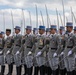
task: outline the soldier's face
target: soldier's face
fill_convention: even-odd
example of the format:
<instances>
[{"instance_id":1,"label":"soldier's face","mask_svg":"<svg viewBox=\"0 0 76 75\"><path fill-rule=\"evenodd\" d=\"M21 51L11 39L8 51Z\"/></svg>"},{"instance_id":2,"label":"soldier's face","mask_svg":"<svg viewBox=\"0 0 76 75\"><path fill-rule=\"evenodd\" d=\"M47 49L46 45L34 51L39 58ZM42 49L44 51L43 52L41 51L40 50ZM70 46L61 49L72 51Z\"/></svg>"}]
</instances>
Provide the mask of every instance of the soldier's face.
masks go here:
<instances>
[{"instance_id":1,"label":"soldier's face","mask_svg":"<svg viewBox=\"0 0 76 75\"><path fill-rule=\"evenodd\" d=\"M26 33L29 34L31 33L31 30L27 29L26 28Z\"/></svg>"},{"instance_id":2,"label":"soldier's face","mask_svg":"<svg viewBox=\"0 0 76 75\"><path fill-rule=\"evenodd\" d=\"M45 31L41 29L39 29L39 34L43 34Z\"/></svg>"},{"instance_id":3,"label":"soldier's face","mask_svg":"<svg viewBox=\"0 0 76 75\"><path fill-rule=\"evenodd\" d=\"M6 31L6 35L9 36L11 33L12 32Z\"/></svg>"},{"instance_id":4,"label":"soldier's face","mask_svg":"<svg viewBox=\"0 0 76 75\"><path fill-rule=\"evenodd\" d=\"M69 32L71 32L73 28L74 27L66 27L66 30Z\"/></svg>"},{"instance_id":5,"label":"soldier's face","mask_svg":"<svg viewBox=\"0 0 76 75\"><path fill-rule=\"evenodd\" d=\"M51 29L51 33L54 34L56 33L56 29Z\"/></svg>"},{"instance_id":6,"label":"soldier's face","mask_svg":"<svg viewBox=\"0 0 76 75\"><path fill-rule=\"evenodd\" d=\"M15 29L15 33L18 34L20 31L21 30Z\"/></svg>"}]
</instances>

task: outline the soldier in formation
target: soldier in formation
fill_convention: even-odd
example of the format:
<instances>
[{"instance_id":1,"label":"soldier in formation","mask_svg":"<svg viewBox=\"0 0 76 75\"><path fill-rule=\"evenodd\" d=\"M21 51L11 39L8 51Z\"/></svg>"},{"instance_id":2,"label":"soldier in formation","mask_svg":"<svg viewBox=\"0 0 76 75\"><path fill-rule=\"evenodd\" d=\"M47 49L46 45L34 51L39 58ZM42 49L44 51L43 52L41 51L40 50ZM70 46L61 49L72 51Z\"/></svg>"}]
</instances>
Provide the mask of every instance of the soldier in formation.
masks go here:
<instances>
[{"instance_id":1,"label":"soldier in formation","mask_svg":"<svg viewBox=\"0 0 76 75\"><path fill-rule=\"evenodd\" d=\"M13 65L17 66L16 67L16 75L32 75L32 74L34 75L38 75L40 72L40 75L76 75L76 27L74 27L74 33L73 30L73 23L71 22L67 22L66 25L66 30L65 32L65 27L61 26L60 27L58 32L57 30L57 25L51 25L51 27L45 29L45 26L41 25L39 26L39 30L38 28L34 28L32 34L32 26L27 26L25 29L25 35L22 36L20 33L21 29L19 26L16 26L15 29L15 35L11 36L10 37L11 33L11 29L6 29L6 39L3 35L3 32L0 32L0 59L1 71L0 75L4 75L5 69L5 64L8 64L8 74L6 75L12 75L13 71ZM24 74L22 72L21 74L22 70L22 65L24 68Z\"/></svg>"}]
</instances>

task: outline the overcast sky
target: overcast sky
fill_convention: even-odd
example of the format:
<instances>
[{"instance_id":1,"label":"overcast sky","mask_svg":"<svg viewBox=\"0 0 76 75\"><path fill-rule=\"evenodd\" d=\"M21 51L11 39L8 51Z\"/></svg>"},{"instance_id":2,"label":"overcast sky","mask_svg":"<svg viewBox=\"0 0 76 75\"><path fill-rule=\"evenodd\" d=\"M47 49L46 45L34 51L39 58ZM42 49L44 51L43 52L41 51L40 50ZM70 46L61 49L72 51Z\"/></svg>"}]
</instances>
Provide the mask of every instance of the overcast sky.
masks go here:
<instances>
[{"instance_id":1,"label":"overcast sky","mask_svg":"<svg viewBox=\"0 0 76 75\"><path fill-rule=\"evenodd\" d=\"M23 30L24 28L24 22L22 26L21 25L21 21L23 21L22 16L22 10L20 9L23 9L25 18L25 26L30 25L30 19L29 12L30 10L31 18L31 25L34 27L36 27L36 9L35 5L37 5L38 11L38 25L43 25L42 18L40 12L41 11L43 16L44 24L47 28L47 18L46 14L45 5L46 4L48 10L49 18L50 18L49 21L49 25L52 24L56 24L57 26L57 22L56 9L57 7L58 13L62 14L61 15L62 21L63 19L63 11L62 11L63 9L62 4L62 0L4 0L0 0L0 30L4 30L4 28L10 28L12 29L13 25L12 27L12 21L11 12L12 10L13 18L14 26L15 26L17 25L22 27ZM66 18L67 16L68 21L72 21L71 16L71 11L70 7L72 7L72 11L73 11L75 15L76 13L76 0L63 0L64 1L65 13ZM61 26L62 24L60 19L60 15L59 17L59 25ZM3 15L4 13L4 17ZM75 26L75 23L74 24ZM4 26L5 24L5 27Z\"/></svg>"}]
</instances>

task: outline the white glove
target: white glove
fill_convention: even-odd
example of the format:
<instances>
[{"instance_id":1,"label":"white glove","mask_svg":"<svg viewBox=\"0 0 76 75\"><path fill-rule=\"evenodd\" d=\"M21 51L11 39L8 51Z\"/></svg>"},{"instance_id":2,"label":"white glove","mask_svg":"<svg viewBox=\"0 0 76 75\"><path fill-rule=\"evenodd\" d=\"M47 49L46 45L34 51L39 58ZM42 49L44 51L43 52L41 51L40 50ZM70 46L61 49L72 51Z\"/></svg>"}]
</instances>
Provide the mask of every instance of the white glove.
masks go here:
<instances>
[{"instance_id":1,"label":"white glove","mask_svg":"<svg viewBox=\"0 0 76 75\"><path fill-rule=\"evenodd\" d=\"M40 52L38 52L36 56L40 56L42 54L41 50Z\"/></svg>"},{"instance_id":2,"label":"white glove","mask_svg":"<svg viewBox=\"0 0 76 75\"><path fill-rule=\"evenodd\" d=\"M31 55L32 53L30 50L27 55Z\"/></svg>"},{"instance_id":3,"label":"white glove","mask_svg":"<svg viewBox=\"0 0 76 75\"><path fill-rule=\"evenodd\" d=\"M56 57L57 55L57 53L54 53L53 57Z\"/></svg>"},{"instance_id":4,"label":"white glove","mask_svg":"<svg viewBox=\"0 0 76 75\"><path fill-rule=\"evenodd\" d=\"M7 51L7 54L11 53L9 52L11 51Z\"/></svg>"},{"instance_id":5,"label":"white glove","mask_svg":"<svg viewBox=\"0 0 76 75\"><path fill-rule=\"evenodd\" d=\"M61 52L60 56L61 54L61 56L64 55L64 52Z\"/></svg>"},{"instance_id":6,"label":"white glove","mask_svg":"<svg viewBox=\"0 0 76 75\"><path fill-rule=\"evenodd\" d=\"M72 54L72 53L71 49L68 53L68 56Z\"/></svg>"},{"instance_id":7,"label":"white glove","mask_svg":"<svg viewBox=\"0 0 76 75\"><path fill-rule=\"evenodd\" d=\"M19 50L18 52L17 50L16 55L19 54Z\"/></svg>"},{"instance_id":8,"label":"white glove","mask_svg":"<svg viewBox=\"0 0 76 75\"><path fill-rule=\"evenodd\" d=\"M2 54L2 51L0 51L0 54Z\"/></svg>"}]
</instances>

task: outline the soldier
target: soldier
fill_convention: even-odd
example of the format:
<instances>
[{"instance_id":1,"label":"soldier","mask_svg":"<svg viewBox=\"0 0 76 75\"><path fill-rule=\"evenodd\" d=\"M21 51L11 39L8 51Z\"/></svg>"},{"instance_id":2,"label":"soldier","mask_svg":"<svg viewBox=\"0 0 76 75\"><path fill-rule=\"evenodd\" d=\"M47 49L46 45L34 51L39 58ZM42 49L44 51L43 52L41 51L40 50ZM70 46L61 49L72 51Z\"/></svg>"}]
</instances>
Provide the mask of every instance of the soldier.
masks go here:
<instances>
[{"instance_id":1,"label":"soldier","mask_svg":"<svg viewBox=\"0 0 76 75\"><path fill-rule=\"evenodd\" d=\"M76 75L76 51L75 53L75 75ZM76 25L74 28L74 33L76 37ZM75 50L76 50L76 49L75 48Z\"/></svg>"},{"instance_id":2,"label":"soldier","mask_svg":"<svg viewBox=\"0 0 76 75\"><path fill-rule=\"evenodd\" d=\"M76 25L74 28L74 34L76 34Z\"/></svg>"},{"instance_id":3,"label":"soldier","mask_svg":"<svg viewBox=\"0 0 76 75\"><path fill-rule=\"evenodd\" d=\"M26 75L32 75L33 65L33 53L32 48L34 44L34 37L32 33L31 35L32 27L31 26L27 26L26 29L26 35L24 37L24 41L23 39L24 45L24 53L23 51L24 55L24 60L25 60L24 64L24 68L25 74L24 75L28 74Z\"/></svg>"},{"instance_id":4,"label":"soldier","mask_svg":"<svg viewBox=\"0 0 76 75\"><path fill-rule=\"evenodd\" d=\"M73 49L76 45L76 41L75 43L76 39L76 37L74 35L72 31L73 29L73 23L69 22L67 22L66 27L66 29L68 33L66 34L65 35L65 39L64 37L65 41L65 49L63 55L64 53L64 58L66 59L64 59L66 70L67 68L67 75L74 75L75 65L75 56L73 50Z\"/></svg>"},{"instance_id":5,"label":"soldier","mask_svg":"<svg viewBox=\"0 0 76 75\"><path fill-rule=\"evenodd\" d=\"M49 45L48 54L48 59L50 66L52 70L52 74L55 75L59 75L59 73L58 70L59 72L58 67L58 63L59 61L58 54L61 48L61 41L60 36L56 33L57 29L56 30L56 25L51 25L51 33L49 37L49 43L50 41Z\"/></svg>"},{"instance_id":6,"label":"soldier","mask_svg":"<svg viewBox=\"0 0 76 75\"><path fill-rule=\"evenodd\" d=\"M64 58L63 53L65 46L64 33L65 35L64 29L63 25L62 27L61 25L59 30L61 31L59 31L61 39L61 43L62 47L59 58L59 62L60 61ZM64 62L64 59L62 62L61 61L59 65L60 71L60 75L65 75L66 74L66 70Z\"/></svg>"},{"instance_id":7,"label":"soldier","mask_svg":"<svg viewBox=\"0 0 76 75\"><path fill-rule=\"evenodd\" d=\"M36 59L36 61L40 71L40 75L45 75L45 67L46 55L46 51L43 52L42 50L45 46L46 42L45 43L46 39L45 41L46 37L45 32L45 26L39 26L39 35L36 40L36 48L34 56Z\"/></svg>"},{"instance_id":8,"label":"soldier","mask_svg":"<svg viewBox=\"0 0 76 75\"><path fill-rule=\"evenodd\" d=\"M18 33L20 33L20 28L21 27L17 26L15 28L15 34L17 34L13 37L14 43L13 50L12 51L14 59L14 62L16 66L16 69L17 75L21 75L21 66L22 68L21 64L22 54L22 43L21 45L22 35Z\"/></svg>"},{"instance_id":9,"label":"soldier","mask_svg":"<svg viewBox=\"0 0 76 75\"><path fill-rule=\"evenodd\" d=\"M49 36L50 34L50 28L46 28L46 35Z\"/></svg>"},{"instance_id":10,"label":"soldier","mask_svg":"<svg viewBox=\"0 0 76 75\"><path fill-rule=\"evenodd\" d=\"M4 41L3 34L4 33L0 32L0 59L1 71L0 75L4 75L5 69L5 65L4 52L4 46L5 42Z\"/></svg>"},{"instance_id":11,"label":"soldier","mask_svg":"<svg viewBox=\"0 0 76 75\"><path fill-rule=\"evenodd\" d=\"M45 71L46 73L46 75L51 75L52 74L52 70L49 64L49 62L47 62ZM50 28L46 28L46 36L49 37L51 33L50 34L51 30ZM48 51L46 51L46 60L48 61L47 55Z\"/></svg>"},{"instance_id":12,"label":"soldier","mask_svg":"<svg viewBox=\"0 0 76 75\"><path fill-rule=\"evenodd\" d=\"M34 35L38 35L38 28L33 28L33 33Z\"/></svg>"},{"instance_id":13,"label":"soldier","mask_svg":"<svg viewBox=\"0 0 76 75\"><path fill-rule=\"evenodd\" d=\"M13 69L13 58L12 54L13 44L13 39L10 35L11 33L11 29L6 29L6 34L7 38L5 40L5 52L4 52L6 56L5 58L6 60L7 65L8 63L8 67L9 71L7 75L12 75Z\"/></svg>"},{"instance_id":14,"label":"soldier","mask_svg":"<svg viewBox=\"0 0 76 75\"><path fill-rule=\"evenodd\" d=\"M36 61L36 58L33 59L34 69L34 75L38 75L39 69L39 67ZM36 39L39 35L38 34L38 28L33 28L33 33ZM36 41L34 46L33 45L34 51L35 54L36 47L35 45L36 45Z\"/></svg>"}]
</instances>

